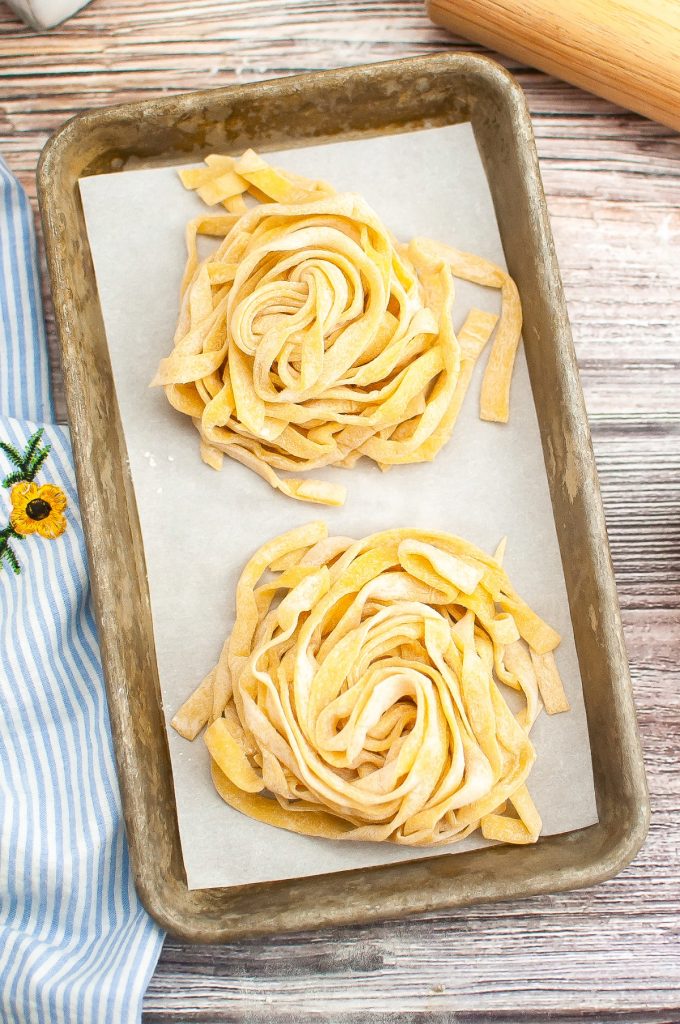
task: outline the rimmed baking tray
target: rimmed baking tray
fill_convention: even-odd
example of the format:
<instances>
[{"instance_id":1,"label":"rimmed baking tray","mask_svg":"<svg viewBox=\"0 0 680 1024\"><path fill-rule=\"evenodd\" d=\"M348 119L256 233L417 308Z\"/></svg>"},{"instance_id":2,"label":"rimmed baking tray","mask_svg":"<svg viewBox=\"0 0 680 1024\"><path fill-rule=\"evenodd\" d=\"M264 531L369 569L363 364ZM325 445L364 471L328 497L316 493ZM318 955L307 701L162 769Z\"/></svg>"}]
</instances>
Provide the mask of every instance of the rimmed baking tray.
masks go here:
<instances>
[{"instance_id":1,"label":"rimmed baking tray","mask_svg":"<svg viewBox=\"0 0 680 1024\"><path fill-rule=\"evenodd\" d=\"M447 54L300 76L86 112L67 123L47 143L39 164L38 185L92 582L133 871L140 896L150 912L166 929L188 940L214 941L366 920L587 886L615 874L637 853L648 829L649 805L621 623L590 436L541 183L530 121L520 87L497 63L470 54ZM471 121L489 181L509 271L518 283L524 310L524 340L568 592L588 719L599 816L596 826L540 840L535 847L496 846L466 853L330 875L222 889L188 890L185 880L157 670L143 549L78 186L79 177L137 166L195 160L212 151L237 152L248 146L266 150L450 124Z\"/></svg>"}]
</instances>

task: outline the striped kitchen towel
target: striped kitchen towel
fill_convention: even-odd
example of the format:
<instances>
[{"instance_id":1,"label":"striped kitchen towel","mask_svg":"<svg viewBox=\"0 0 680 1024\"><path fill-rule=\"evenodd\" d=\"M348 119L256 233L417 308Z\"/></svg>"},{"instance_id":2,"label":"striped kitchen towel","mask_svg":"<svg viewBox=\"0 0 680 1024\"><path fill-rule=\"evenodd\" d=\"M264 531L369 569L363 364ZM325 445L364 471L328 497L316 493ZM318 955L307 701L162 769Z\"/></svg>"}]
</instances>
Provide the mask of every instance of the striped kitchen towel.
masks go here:
<instances>
[{"instance_id":1,"label":"striped kitchen towel","mask_svg":"<svg viewBox=\"0 0 680 1024\"><path fill-rule=\"evenodd\" d=\"M24 193L0 159L0 1020L5 1024L122 1024L140 1020L143 996L163 943L163 934L143 909L132 882L118 788L68 433L53 420L31 210Z\"/></svg>"}]
</instances>

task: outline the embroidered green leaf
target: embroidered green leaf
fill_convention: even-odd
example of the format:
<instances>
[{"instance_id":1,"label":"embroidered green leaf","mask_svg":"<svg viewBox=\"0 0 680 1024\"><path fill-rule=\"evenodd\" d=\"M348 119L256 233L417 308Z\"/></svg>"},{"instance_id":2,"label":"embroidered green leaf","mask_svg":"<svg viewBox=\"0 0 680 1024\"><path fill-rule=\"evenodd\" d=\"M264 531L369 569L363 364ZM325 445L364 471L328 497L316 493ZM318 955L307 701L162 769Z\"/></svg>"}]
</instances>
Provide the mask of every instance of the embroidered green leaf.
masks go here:
<instances>
[{"instance_id":1,"label":"embroidered green leaf","mask_svg":"<svg viewBox=\"0 0 680 1024\"><path fill-rule=\"evenodd\" d=\"M25 449L24 458L26 462L30 462L37 449L44 432L44 428L39 428L30 438Z\"/></svg>"},{"instance_id":2,"label":"embroidered green leaf","mask_svg":"<svg viewBox=\"0 0 680 1024\"><path fill-rule=\"evenodd\" d=\"M4 441L0 441L0 449L2 449L13 464L19 468L23 468L24 461L23 457L14 446Z\"/></svg>"},{"instance_id":3,"label":"embroidered green leaf","mask_svg":"<svg viewBox=\"0 0 680 1024\"><path fill-rule=\"evenodd\" d=\"M24 538L16 533L9 523L0 533L0 572L3 567L3 561L7 562L12 571L17 575L21 573L21 569L20 564L16 556L9 543L10 538L13 539L23 540Z\"/></svg>"},{"instance_id":4,"label":"embroidered green leaf","mask_svg":"<svg viewBox=\"0 0 680 1024\"><path fill-rule=\"evenodd\" d=\"M15 575L21 574L21 566L15 554L11 548L7 547L4 552L4 557ZM1 560L0 562L0 568L1 566Z\"/></svg>"},{"instance_id":5,"label":"embroidered green leaf","mask_svg":"<svg viewBox=\"0 0 680 1024\"><path fill-rule=\"evenodd\" d=\"M2 482L2 486L6 488L10 488L16 483L23 481L25 478L23 473L21 470L17 470L4 478Z\"/></svg>"},{"instance_id":6,"label":"embroidered green leaf","mask_svg":"<svg viewBox=\"0 0 680 1024\"><path fill-rule=\"evenodd\" d=\"M45 446L35 455L29 465L26 466L26 475L24 479L33 480L41 468L50 453L51 449L50 446Z\"/></svg>"},{"instance_id":7,"label":"embroidered green leaf","mask_svg":"<svg viewBox=\"0 0 680 1024\"><path fill-rule=\"evenodd\" d=\"M21 480L33 481L35 477L43 465L51 450L50 444L39 446L44 432L44 428L39 428L29 439L24 450L23 454L14 446L5 442L0 442L0 446L17 470L3 479L3 487L9 487Z\"/></svg>"}]
</instances>

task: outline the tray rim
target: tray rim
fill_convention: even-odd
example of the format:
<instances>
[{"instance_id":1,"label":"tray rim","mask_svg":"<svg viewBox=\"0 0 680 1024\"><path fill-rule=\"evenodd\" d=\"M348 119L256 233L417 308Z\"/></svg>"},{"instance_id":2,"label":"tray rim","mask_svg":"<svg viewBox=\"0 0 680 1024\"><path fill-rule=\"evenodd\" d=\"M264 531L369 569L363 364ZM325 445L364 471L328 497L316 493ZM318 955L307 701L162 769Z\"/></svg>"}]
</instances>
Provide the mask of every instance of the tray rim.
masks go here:
<instances>
[{"instance_id":1,"label":"tray rim","mask_svg":"<svg viewBox=\"0 0 680 1024\"><path fill-rule=\"evenodd\" d=\"M605 525L586 415L566 313L529 116L521 88L504 68L488 58L466 53L450 53L319 72L112 106L83 112L70 119L49 138L38 165L38 192L63 365L69 418L93 588L95 610L102 640L102 654L134 879L143 904L162 926L180 937L194 941L216 941L333 924L345 924L476 903L579 888L610 878L628 864L642 846L649 827L650 809L612 568L609 558ZM583 443L579 468L590 481L588 499L593 537L605 546L606 557L600 587L603 604L612 613L605 629L609 656L625 706L626 728L620 740L627 758L628 782L637 810L629 830L593 860L588 871L569 864L559 871L548 870L493 891L474 885L462 900L456 892L441 893L434 900L423 893L399 894L399 899L385 898L381 906L357 911L350 904L327 909L310 922L309 914L293 910L277 922L248 924L244 912L240 926L187 924L177 912L183 896L191 903L194 895L288 888L292 895L320 879L338 879L381 872L387 878L397 878L403 865L347 871L329 875L215 890L188 890L161 884L143 862L141 808L129 780L138 767L126 742L126 730L135 726L126 716L119 686L110 678L111 646L106 627L112 610L98 558L91 517L97 514L96 482L91 477L93 430L78 395L83 382L72 343L77 331L73 269L63 257L60 243L68 232L51 201L51 183L76 149L86 144L92 127L103 125L113 132L128 120L152 110L157 117L173 106L193 110L196 103L247 99L249 93L275 90L279 96L291 95L320 79L340 81L377 71L430 74L439 68L459 71L497 91L510 110L523 150L526 189L540 219L534 229L558 311L563 310L560 358L571 403L572 423L580 432ZM483 851L449 857L460 862ZM601 827L595 824L570 835L592 832ZM563 838L559 836L541 840L541 846ZM140 530L135 520L129 524L132 532ZM77 191L77 176L70 183ZM431 861L413 862L426 867ZM83 247L90 253L86 236Z\"/></svg>"}]
</instances>

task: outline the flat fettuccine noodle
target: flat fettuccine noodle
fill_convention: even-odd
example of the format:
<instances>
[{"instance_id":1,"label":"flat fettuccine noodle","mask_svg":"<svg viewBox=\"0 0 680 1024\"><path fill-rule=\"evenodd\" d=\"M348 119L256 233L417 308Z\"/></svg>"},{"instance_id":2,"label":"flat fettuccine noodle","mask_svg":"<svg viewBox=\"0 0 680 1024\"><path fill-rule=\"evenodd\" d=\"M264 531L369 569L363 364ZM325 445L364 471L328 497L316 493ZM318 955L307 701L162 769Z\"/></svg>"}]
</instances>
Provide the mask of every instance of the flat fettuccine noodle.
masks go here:
<instances>
[{"instance_id":1,"label":"flat fettuccine noodle","mask_svg":"<svg viewBox=\"0 0 680 1024\"><path fill-rule=\"evenodd\" d=\"M187 226L188 257L173 352L162 360L153 383L162 386L172 406L191 417L200 434L202 459L218 470L226 454L250 468L287 496L328 505L343 505L346 488L337 484L284 475L335 466L350 467L364 455L383 467L432 460L451 435L477 358L495 329L495 336L482 388L481 414L484 419L507 421L513 362L521 331L521 309L515 284L502 269L480 258L425 239L399 245L360 195L336 192L328 185L273 168L250 149L239 159L217 155L206 157L206 167L180 171L183 183L210 205L222 204L228 212L198 217ZM455 277L500 290L502 315L471 309L458 336L450 320ZM222 239L210 257L199 260L196 237L201 234Z\"/></svg>"},{"instance_id":2,"label":"flat fettuccine noodle","mask_svg":"<svg viewBox=\"0 0 680 1024\"><path fill-rule=\"evenodd\" d=\"M550 677L553 710L568 708L552 653L561 639L515 592L499 561L457 537L423 530L393 529L358 540L330 537L320 521L291 531L263 545L247 563L237 586L236 621L218 663L176 715L172 726L192 740L204 726L215 786L227 804L258 820L306 835L348 840L387 841L416 847L452 843L479 829L484 837L510 843L534 843L542 824L526 785L536 754L528 734L542 706L537 670ZM512 712L500 684L518 691L523 707Z\"/></svg>"}]
</instances>

